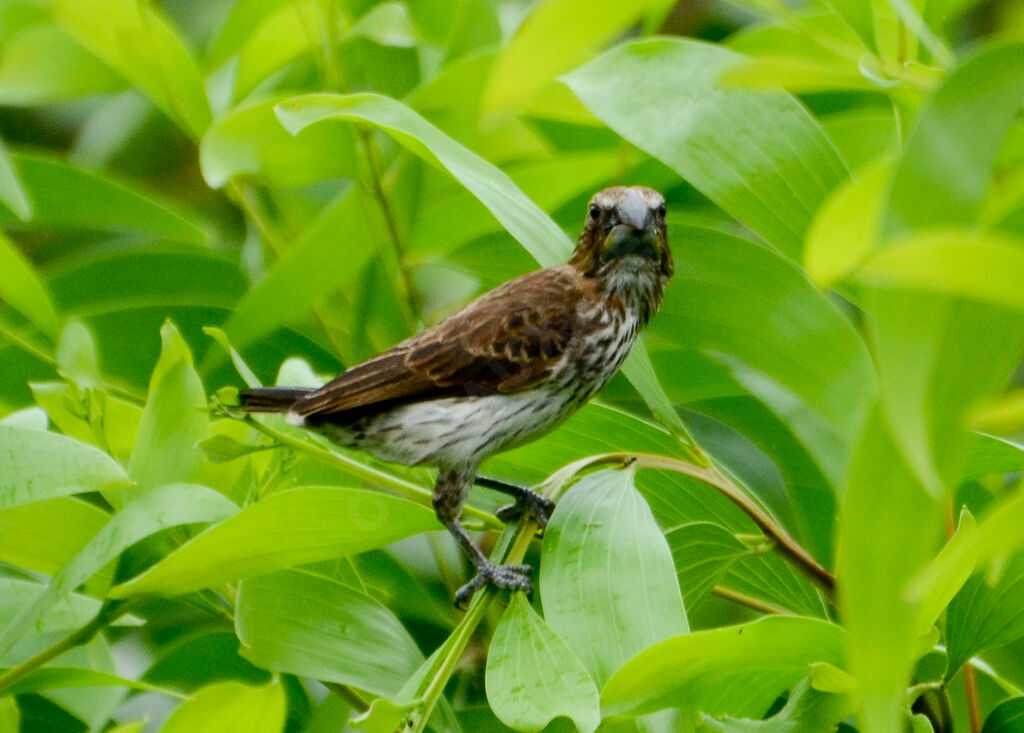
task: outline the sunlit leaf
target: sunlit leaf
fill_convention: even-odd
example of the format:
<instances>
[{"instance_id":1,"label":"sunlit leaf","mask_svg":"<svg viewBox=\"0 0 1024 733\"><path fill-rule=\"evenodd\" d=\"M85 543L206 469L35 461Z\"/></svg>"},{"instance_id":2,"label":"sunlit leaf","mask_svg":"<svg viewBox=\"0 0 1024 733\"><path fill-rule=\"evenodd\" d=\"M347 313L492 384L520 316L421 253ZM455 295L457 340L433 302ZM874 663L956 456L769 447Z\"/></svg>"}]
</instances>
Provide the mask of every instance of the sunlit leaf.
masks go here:
<instances>
[{"instance_id":1,"label":"sunlit leaf","mask_svg":"<svg viewBox=\"0 0 1024 733\"><path fill-rule=\"evenodd\" d=\"M685 605L692 610L727 574L736 561L750 552L749 548L737 539L734 534L718 525L708 522L697 522L679 526L666 533L665 537L671 549Z\"/></svg>"},{"instance_id":2,"label":"sunlit leaf","mask_svg":"<svg viewBox=\"0 0 1024 733\"><path fill-rule=\"evenodd\" d=\"M687 632L688 624L669 548L640 493L633 486L633 471L605 471L582 478L559 502L545 533L539 584L543 599L546 622L578 656L599 685L605 682L620 665L644 648L664 638Z\"/></svg>"},{"instance_id":3,"label":"sunlit leaf","mask_svg":"<svg viewBox=\"0 0 1024 733\"><path fill-rule=\"evenodd\" d=\"M10 209L19 219L28 220L32 214L32 205L11 161L5 145L0 140L0 201Z\"/></svg>"},{"instance_id":4,"label":"sunlit leaf","mask_svg":"<svg viewBox=\"0 0 1024 733\"><path fill-rule=\"evenodd\" d=\"M196 691L194 697L184 702L174 711L161 728L161 733L212 733L229 730L241 733L281 733L286 720L286 697L284 688L279 682L275 681L266 686L254 687L234 682L215 683Z\"/></svg>"},{"instance_id":5,"label":"sunlit leaf","mask_svg":"<svg viewBox=\"0 0 1024 733\"><path fill-rule=\"evenodd\" d=\"M111 597L125 597L144 594L175 595L302 564L341 557L377 548L409 535L438 528L433 511L404 499L374 491L334 488L299 488L276 493L246 508L235 517L202 533L144 573L112 589Z\"/></svg>"},{"instance_id":6,"label":"sunlit leaf","mask_svg":"<svg viewBox=\"0 0 1024 733\"><path fill-rule=\"evenodd\" d=\"M721 88L717 76L743 58L720 47L689 40L651 39L620 45L563 79L583 102L606 124L634 144L666 163L716 204L755 231L789 257L798 258L811 217L830 190L847 178L847 168L817 123L795 99L779 92L773 94Z\"/></svg>"},{"instance_id":7,"label":"sunlit leaf","mask_svg":"<svg viewBox=\"0 0 1024 733\"><path fill-rule=\"evenodd\" d=\"M51 498L85 492L128 488L131 483L122 468L108 455L93 447L55 433L34 431L0 424L0 453L5 456L4 470L0 474L0 509L11 507Z\"/></svg>"},{"instance_id":8,"label":"sunlit leaf","mask_svg":"<svg viewBox=\"0 0 1024 733\"><path fill-rule=\"evenodd\" d=\"M180 698L181 694L175 691L96 670L70 667L51 666L36 670L4 690L4 695L19 695L42 692L46 690L85 687L124 687L152 692L157 692Z\"/></svg>"},{"instance_id":9,"label":"sunlit leaf","mask_svg":"<svg viewBox=\"0 0 1024 733\"><path fill-rule=\"evenodd\" d=\"M206 487L186 484L172 484L154 490L127 504L95 535L77 553L51 580L40 592L33 603L22 611L0 634L0 652L8 650L47 610L83 583L132 544L160 530L179 525L218 520L235 512L237 507L219 493Z\"/></svg>"},{"instance_id":10,"label":"sunlit leaf","mask_svg":"<svg viewBox=\"0 0 1024 733\"><path fill-rule=\"evenodd\" d=\"M780 693L811 673L811 665L816 662L842 663L846 634L840 626L816 619L776 616L741 625L691 633L666 639L644 650L622 666L606 684L601 694L603 715L627 714L634 715L669 707L696 709L712 715L761 716Z\"/></svg>"},{"instance_id":11,"label":"sunlit leaf","mask_svg":"<svg viewBox=\"0 0 1024 733\"><path fill-rule=\"evenodd\" d=\"M572 719L580 733L592 733L601 721L597 686L579 659L567 645L530 606L523 594L517 592L494 633L487 658L486 681L488 700L497 717L507 725L522 731L540 731L555 718L562 716Z\"/></svg>"}]
</instances>

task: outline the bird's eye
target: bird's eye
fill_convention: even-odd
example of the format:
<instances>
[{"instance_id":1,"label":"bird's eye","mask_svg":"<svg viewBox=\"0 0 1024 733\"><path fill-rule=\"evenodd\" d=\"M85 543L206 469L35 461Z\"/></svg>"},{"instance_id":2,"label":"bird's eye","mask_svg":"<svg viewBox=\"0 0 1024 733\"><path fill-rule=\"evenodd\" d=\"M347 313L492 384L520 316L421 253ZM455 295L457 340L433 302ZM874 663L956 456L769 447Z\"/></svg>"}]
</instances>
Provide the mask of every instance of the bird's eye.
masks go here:
<instances>
[{"instance_id":1,"label":"bird's eye","mask_svg":"<svg viewBox=\"0 0 1024 733\"><path fill-rule=\"evenodd\" d=\"M590 218L596 220L600 216L601 210L600 206L596 204L590 204L589 209L588 208Z\"/></svg>"},{"instance_id":2,"label":"bird's eye","mask_svg":"<svg viewBox=\"0 0 1024 733\"><path fill-rule=\"evenodd\" d=\"M659 217L664 218L666 214L666 205L663 203L656 208L656 212Z\"/></svg>"}]
</instances>

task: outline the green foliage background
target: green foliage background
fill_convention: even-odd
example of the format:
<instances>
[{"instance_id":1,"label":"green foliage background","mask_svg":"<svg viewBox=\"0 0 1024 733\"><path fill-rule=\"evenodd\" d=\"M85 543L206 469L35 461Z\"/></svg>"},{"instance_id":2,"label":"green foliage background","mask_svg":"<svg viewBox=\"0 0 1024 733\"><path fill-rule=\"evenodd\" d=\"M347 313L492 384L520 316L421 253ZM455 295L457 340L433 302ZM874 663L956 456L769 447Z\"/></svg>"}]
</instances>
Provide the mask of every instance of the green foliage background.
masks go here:
<instances>
[{"instance_id":1,"label":"green foliage background","mask_svg":"<svg viewBox=\"0 0 1024 733\"><path fill-rule=\"evenodd\" d=\"M609 731L1002 731L1018 730L1024 711L1024 554L1021 360L1024 308L1024 5L966 0L742 0L732 3L474 0L0 0L0 457L0 731ZM314 384L442 317L476 294L524 271L565 259L593 191L614 183L645 183L666 193L676 273L664 306L620 375L599 398L549 437L486 463L487 475L538 486L561 501L541 543L528 525L500 530L496 495L480 490L465 513L492 555L535 564L535 598L481 592L464 614L450 602L469 569L429 510L430 475L339 451L272 419L245 422L210 407L244 384Z\"/></svg>"}]
</instances>

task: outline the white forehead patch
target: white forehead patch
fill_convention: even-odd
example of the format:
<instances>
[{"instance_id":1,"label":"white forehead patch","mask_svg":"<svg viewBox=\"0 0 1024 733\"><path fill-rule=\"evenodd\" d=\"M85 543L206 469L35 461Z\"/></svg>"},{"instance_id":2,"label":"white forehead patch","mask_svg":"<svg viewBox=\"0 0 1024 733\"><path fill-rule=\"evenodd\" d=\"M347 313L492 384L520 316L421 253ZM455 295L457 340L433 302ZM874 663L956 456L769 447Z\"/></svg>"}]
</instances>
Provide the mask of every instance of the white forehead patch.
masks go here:
<instances>
[{"instance_id":1,"label":"white forehead patch","mask_svg":"<svg viewBox=\"0 0 1024 733\"><path fill-rule=\"evenodd\" d=\"M636 188L629 188L617 208L622 221L628 223L638 230L644 228L647 217L648 209L648 205Z\"/></svg>"}]
</instances>

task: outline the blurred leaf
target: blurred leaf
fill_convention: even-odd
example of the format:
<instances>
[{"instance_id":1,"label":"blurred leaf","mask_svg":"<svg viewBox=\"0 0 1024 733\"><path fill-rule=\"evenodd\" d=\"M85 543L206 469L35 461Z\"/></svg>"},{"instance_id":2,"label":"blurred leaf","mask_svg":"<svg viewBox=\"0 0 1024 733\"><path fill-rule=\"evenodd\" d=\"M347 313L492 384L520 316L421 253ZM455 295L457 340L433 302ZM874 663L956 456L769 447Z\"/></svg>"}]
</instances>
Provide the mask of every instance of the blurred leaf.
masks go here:
<instances>
[{"instance_id":1,"label":"blurred leaf","mask_svg":"<svg viewBox=\"0 0 1024 733\"><path fill-rule=\"evenodd\" d=\"M606 684L601 695L603 715L634 715L670 707L699 710L710 715L761 716L780 693L811 674L811 665L817 661L841 664L847 636L841 627L824 621L800 617L772 616L750 623L672 637L648 647L624 664Z\"/></svg>"},{"instance_id":2,"label":"blurred leaf","mask_svg":"<svg viewBox=\"0 0 1024 733\"><path fill-rule=\"evenodd\" d=\"M266 684L272 677L271 673L254 666L239 654L239 641L233 630L211 632L203 630L198 633L186 635L156 650L157 658L144 674L143 679L152 684L171 687L189 692L214 682L230 680L252 684Z\"/></svg>"},{"instance_id":3,"label":"blurred leaf","mask_svg":"<svg viewBox=\"0 0 1024 733\"><path fill-rule=\"evenodd\" d=\"M97 388L103 384L100 376L95 342L87 326L78 319L69 319L61 332L56 351L57 368L61 376L83 389Z\"/></svg>"},{"instance_id":4,"label":"blurred leaf","mask_svg":"<svg viewBox=\"0 0 1024 733\"><path fill-rule=\"evenodd\" d=\"M855 270L877 247L893 166L889 159L882 158L856 174L852 180L833 191L815 215L807 235L804 262L807 272L819 287L826 288Z\"/></svg>"},{"instance_id":5,"label":"blurred leaf","mask_svg":"<svg viewBox=\"0 0 1024 733\"><path fill-rule=\"evenodd\" d=\"M293 566L365 552L418 532L437 529L436 519L430 509L403 499L372 491L336 487L322 488L309 487L281 491L245 508L235 517L200 534L142 574L112 589L110 596L116 598L147 594L176 595Z\"/></svg>"},{"instance_id":6,"label":"blurred leaf","mask_svg":"<svg viewBox=\"0 0 1024 733\"><path fill-rule=\"evenodd\" d=\"M994 232L982 235L967 230L943 230L917 233L901 239L876 253L858 270L857 279L875 288L891 288L940 293L989 303L1024 312L1024 242Z\"/></svg>"},{"instance_id":7,"label":"blurred leaf","mask_svg":"<svg viewBox=\"0 0 1024 733\"><path fill-rule=\"evenodd\" d=\"M766 720L739 719L728 717L719 720L703 716L703 728L720 733L818 733L835 730L835 726L854 711L856 704L849 696L825 693L813 688L807 679L793 688L783 708Z\"/></svg>"},{"instance_id":8,"label":"blurred leaf","mask_svg":"<svg viewBox=\"0 0 1024 733\"><path fill-rule=\"evenodd\" d=\"M207 235L182 214L149 198L135 187L131 188L52 157L32 154L13 154L13 159L21 179L34 205L32 227L42 229L93 229L115 231L144 231L176 241L204 245ZM0 226L18 225L17 217L0 206Z\"/></svg>"},{"instance_id":9,"label":"blurred leaf","mask_svg":"<svg viewBox=\"0 0 1024 733\"><path fill-rule=\"evenodd\" d=\"M122 687L153 692L158 692L169 696L181 698L181 694L169 689L158 687L97 670L57 666L51 666L35 670L25 677L4 690L4 694L14 696L40 692L45 690L84 687Z\"/></svg>"},{"instance_id":10,"label":"blurred leaf","mask_svg":"<svg viewBox=\"0 0 1024 733\"><path fill-rule=\"evenodd\" d=\"M5 145L0 140L0 201L12 211L20 219L24 221L30 219L32 215L32 204L24 187L19 179L16 171L10 158ZM2 73L2 66L0 66L0 73Z\"/></svg>"},{"instance_id":11,"label":"blurred leaf","mask_svg":"<svg viewBox=\"0 0 1024 733\"><path fill-rule=\"evenodd\" d=\"M210 123L211 114L203 80L189 50L175 30L160 13L149 6L130 0L54 0L54 14L59 24L83 46L142 91L164 112L194 138L198 138Z\"/></svg>"},{"instance_id":12,"label":"blurred leaf","mask_svg":"<svg viewBox=\"0 0 1024 733\"><path fill-rule=\"evenodd\" d=\"M59 318L46 286L31 264L11 241L0 233L0 300L16 309L44 334L51 339L55 339L59 330Z\"/></svg>"},{"instance_id":13,"label":"blurred leaf","mask_svg":"<svg viewBox=\"0 0 1024 733\"><path fill-rule=\"evenodd\" d=\"M161 355L151 377L147 402L142 415L128 468L129 475L136 481L143 492L168 483L187 482L196 478L202 456L194 446L207 435L209 428L207 401L203 387L192 365L191 353L175 327L168 321L161 329Z\"/></svg>"},{"instance_id":14,"label":"blurred leaf","mask_svg":"<svg viewBox=\"0 0 1024 733\"><path fill-rule=\"evenodd\" d=\"M869 50L876 48L875 31L875 22L873 4L870 0L827 0L826 4L840 16L856 33L865 46Z\"/></svg>"},{"instance_id":15,"label":"blurred leaf","mask_svg":"<svg viewBox=\"0 0 1024 733\"><path fill-rule=\"evenodd\" d=\"M663 0L643 0L639 2L622 3L611 0L544 0L535 5L512 39L501 48L489 80L483 102L485 112L511 112L524 105L559 74L573 68L586 59L605 41L632 26L647 13L667 5ZM564 33L565 28L572 28L572 33ZM553 38L559 38L557 45L552 43Z\"/></svg>"},{"instance_id":16,"label":"blurred leaf","mask_svg":"<svg viewBox=\"0 0 1024 733\"><path fill-rule=\"evenodd\" d=\"M980 478L991 475L1009 473L1024 470L1024 448L1016 443L991 436L982 434L975 434L962 474L962 480Z\"/></svg>"},{"instance_id":17,"label":"blurred leaf","mask_svg":"<svg viewBox=\"0 0 1024 733\"><path fill-rule=\"evenodd\" d=\"M103 447L114 457L125 463L130 456L142 411L141 407L111 395L105 395L102 400L102 436L105 444L101 446L96 426L89 422L70 385L64 382L38 382L29 384L36 402L42 407L52 422L63 434L80 441Z\"/></svg>"},{"instance_id":18,"label":"blurred leaf","mask_svg":"<svg viewBox=\"0 0 1024 733\"><path fill-rule=\"evenodd\" d=\"M992 175L992 169L998 149L1024 101L1024 44L1011 43L985 47L966 59L946 80L920 114L893 177L890 201L884 229L888 235L904 234L909 230L948 224L970 225L975 221Z\"/></svg>"},{"instance_id":19,"label":"blurred leaf","mask_svg":"<svg viewBox=\"0 0 1024 733\"><path fill-rule=\"evenodd\" d=\"M737 560L750 553L750 549L732 533L718 525L708 522L695 522L682 525L666 532L665 537L671 550L685 606L692 611L713 588L726 577L730 569Z\"/></svg>"},{"instance_id":20,"label":"blurred leaf","mask_svg":"<svg viewBox=\"0 0 1024 733\"><path fill-rule=\"evenodd\" d=\"M787 256L798 259L811 217L830 190L847 178L847 168L817 123L795 99L787 95L722 89L717 82L718 75L741 60L741 56L709 44L685 40L655 39L622 44L563 79L590 110L624 138L666 163L720 207L765 238Z\"/></svg>"},{"instance_id":21,"label":"blurred leaf","mask_svg":"<svg viewBox=\"0 0 1024 733\"><path fill-rule=\"evenodd\" d=\"M948 658L947 679L951 678L967 660L976 654L990 648L1003 645L1024 636L1024 554L1017 553L999 569L998 578L995 582L987 581L984 574L975 574L966 583L949 605L946 617L946 639Z\"/></svg>"},{"instance_id":22,"label":"blurred leaf","mask_svg":"<svg viewBox=\"0 0 1024 733\"><path fill-rule=\"evenodd\" d=\"M531 607L522 593L515 593L492 638L487 658L486 677L487 698L496 716L507 725L521 731L539 731L556 718L563 716L572 719L580 733L593 733L600 722L598 691L591 677L577 656ZM533 660L524 670L523 660Z\"/></svg>"},{"instance_id":23,"label":"blurred leaf","mask_svg":"<svg viewBox=\"0 0 1024 733\"><path fill-rule=\"evenodd\" d=\"M989 713L981 733L1019 733L1024 722L1024 697L1013 697L1003 702Z\"/></svg>"},{"instance_id":24,"label":"blurred leaf","mask_svg":"<svg viewBox=\"0 0 1024 733\"><path fill-rule=\"evenodd\" d=\"M0 698L0 730L5 731L10 733L14 733L20 730L21 717L16 700L12 697Z\"/></svg>"},{"instance_id":25,"label":"blurred leaf","mask_svg":"<svg viewBox=\"0 0 1024 733\"><path fill-rule=\"evenodd\" d=\"M215 683L196 691L193 698L185 701L174 711L161 728L161 733L219 733L226 730L235 733L282 733L286 720L286 692L279 682L275 681L259 688L233 682Z\"/></svg>"},{"instance_id":26,"label":"blurred leaf","mask_svg":"<svg viewBox=\"0 0 1024 733\"><path fill-rule=\"evenodd\" d=\"M101 604L99 600L77 593L70 593L66 599L65 603L55 606L40 617L33 628L33 632L43 634L75 630L89 622L100 609ZM0 581L0 626L5 626L10 622L28 605L33 602L43 588L42 584L30 580L2 577Z\"/></svg>"},{"instance_id":27,"label":"blurred leaf","mask_svg":"<svg viewBox=\"0 0 1024 733\"><path fill-rule=\"evenodd\" d=\"M0 59L0 104L21 106L42 105L94 94L117 91L125 87L125 82L102 62L77 43L59 26L48 22L26 27L4 41L4 52Z\"/></svg>"},{"instance_id":28,"label":"blurred leaf","mask_svg":"<svg viewBox=\"0 0 1024 733\"><path fill-rule=\"evenodd\" d=\"M0 511L0 560L25 569L54 576L108 521L111 515L92 504L72 497L60 497ZM113 581L113 566L98 572L95 577L97 587L104 589Z\"/></svg>"},{"instance_id":29,"label":"blurred leaf","mask_svg":"<svg viewBox=\"0 0 1024 733\"><path fill-rule=\"evenodd\" d=\"M289 0L241 0L233 4L230 13L219 30L211 40L205 60L208 69L216 69L238 53L255 29L279 6L285 4Z\"/></svg>"},{"instance_id":30,"label":"blurred leaf","mask_svg":"<svg viewBox=\"0 0 1024 733\"><path fill-rule=\"evenodd\" d=\"M212 463L225 463L250 454L266 449L266 446L242 443L227 435L217 434L200 441L197 446Z\"/></svg>"},{"instance_id":31,"label":"blurred leaf","mask_svg":"<svg viewBox=\"0 0 1024 733\"><path fill-rule=\"evenodd\" d=\"M865 166L894 151L897 143L896 121L892 110L869 108L856 108L826 116L821 119L824 130L852 171L861 171Z\"/></svg>"},{"instance_id":32,"label":"blurred leaf","mask_svg":"<svg viewBox=\"0 0 1024 733\"><path fill-rule=\"evenodd\" d=\"M320 40L321 6L319 0L293 0L289 2L279 2L265 8L259 22L245 40L240 52L235 83L235 98L239 99L248 95L269 76L301 56L316 48Z\"/></svg>"},{"instance_id":33,"label":"blurred leaf","mask_svg":"<svg viewBox=\"0 0 1024 733\"><path fill-rule=\"evenodd\" d=\"M443 133L412 110L393 99L374 94L365 93L347 95L313 94L293 98L278 105L277 114L283 125L294 135L309 126L325 120L363 121L383 128L405 147L428 162L446 169L480 200L510 234L514 237L545 267L564 261L570 250L570 242L560 228L541 210L520 191L506 174Z\"/></svg>"},{"instance_id":34,"label":"blurred leaf","mask_svg":"<svg viewBox=\"0 0 1024 733\"><path fill-rule=\"evenodd\" d=\"M356 168L355 153L351 135L328 126L316 127L291 135L282 127L274 114L274 107L284 97L273 97L268 99L247 101L218 118L204 134L200 148L200 162L205 180L212 188L220 188L236 176L248 174L261 176L272 186L283 188L299 187L329 178L352 176Z\"/></svg>"},{"instance_id":35,"label":"blurred leaf","mask_svg":"<svg viewBox=\"0 0 1024 733\"><path fill-rule=\"evenodd\" d=\"M206 487L186 484L171 484L156 489L128 503L95 535L82 548L51 580L38 595L32 605L24 609L0 634L0 653L7 650L55 604L65 598L129 546L158 531L183 524L216 521L235 512L238 508L219 493Z\"/></svg>"},{"instance_id":36,"label":"blurred leaf","mask_svg":"<svg viewBox=\"0 0 1024 733\"><path fill-rule=\"evenodd\" d=\"M232 345L224 331L219 328L213 327L205 327L203 330L204 334L214 339L224 350L230 357L233 365L248 387L259 387L263 386L259 380Z\"/></svg>"},{"instance_id":37,"label":"blurred leaf","mask_svg":"<svg viewBox=\"0 0 1024 733\"><path fill-rule=\"evenodd\" d=\"M898 729L905 714L905 692L920 645L916 604L908 598L904 587L930 556L943 529L943 508L921 483L897 443L880 406L874 408L865 424L851 462L840 520L837 585L842 588L840 607L845 627L851 635L848 651L849 671L857 678L863 697L863 708L858 718L865 731L886 731Z\"/></svg>"},{"instance_id":38,"label":"blurred leaf","mask_svg":"<svg viewBox=\"0 0 1024 733\"><path fill-rule=\"evenodd\" d=\"M0 510L45 499L92 491L123 489L133 485L117 462L98 449L75 440L54 433L31 430L0 424L0 453L6 457L4 469L0 474Z\"/></svg>"},{"instance_id":39,"label":"blurred leaf","mask_svg":"<svg viewBox=\"0 0 1024 733\"><path fill-rule=\"evenodd\" d=\"M583 477L560 499L544 536L540 580L546 622L579 657L600 685L627 659L658 640L688 631L687 619L669 548L644 500L633 485L634 472L609 470Z\"/></svg>"},{"instance_id":40,"label":"blurred leaf","mask_svg":"<svg viewBox=\"0 0 1024 733\"><path fill-rule=\"evenodd\" d=\"M236 631L243 646L241 654L259 666L275 671L349 685L376 695L391 696L398 692L409 677L418 669L424 658L413 639L390 610L358 591L325 577L298 570L284 570L241 582L236 610Z\"/></svg>"}]
</instances>

